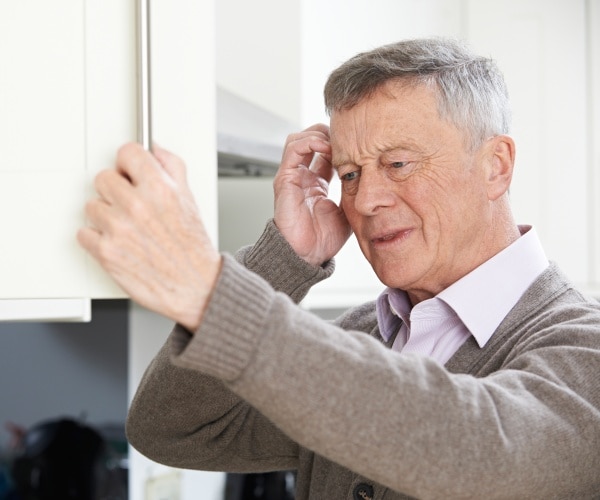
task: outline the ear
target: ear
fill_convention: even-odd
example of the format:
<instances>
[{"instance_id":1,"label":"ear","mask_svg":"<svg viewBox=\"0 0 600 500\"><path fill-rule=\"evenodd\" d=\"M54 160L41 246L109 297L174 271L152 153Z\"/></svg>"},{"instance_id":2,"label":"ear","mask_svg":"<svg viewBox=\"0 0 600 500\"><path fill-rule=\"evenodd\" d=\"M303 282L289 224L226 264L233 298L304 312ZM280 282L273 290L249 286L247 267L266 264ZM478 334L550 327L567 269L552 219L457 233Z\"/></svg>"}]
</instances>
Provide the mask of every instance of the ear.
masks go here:
<instances>
[{"instance_id":1,"label":"ear","mask_svg":"<svg viewBox=\"0 0 600 500\"><path fill-rule=\"evenodd\" d=\"M491 202L496 200L508 192L511 183L514 168L515 152L515 145L513 139L506 135L493 136L488 142L486 154L487 173L487 186L488 198Z\"/></svg>"}]
</instances>

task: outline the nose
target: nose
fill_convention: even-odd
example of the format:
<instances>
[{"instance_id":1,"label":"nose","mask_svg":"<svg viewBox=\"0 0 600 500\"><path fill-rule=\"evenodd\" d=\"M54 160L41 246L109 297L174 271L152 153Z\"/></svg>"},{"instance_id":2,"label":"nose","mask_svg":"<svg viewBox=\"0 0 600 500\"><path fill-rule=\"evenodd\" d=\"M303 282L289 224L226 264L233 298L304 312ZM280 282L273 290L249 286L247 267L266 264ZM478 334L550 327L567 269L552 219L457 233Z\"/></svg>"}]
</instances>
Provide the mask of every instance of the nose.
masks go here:
<instances>
[{"instance_id":1,"label":"nose","mask_svg":"<svg viewBox=\"0 0 600 500\"><path fill-rule=\"evenodd\" d=\"M355 210L363 215L374 215L380 208L392 206L395 202L395 196L393 188L393 182L384 173L381 169L375 168L363 167L361 173L357 191L354 197L354 206Z\"/></svg>"}]
</instances>

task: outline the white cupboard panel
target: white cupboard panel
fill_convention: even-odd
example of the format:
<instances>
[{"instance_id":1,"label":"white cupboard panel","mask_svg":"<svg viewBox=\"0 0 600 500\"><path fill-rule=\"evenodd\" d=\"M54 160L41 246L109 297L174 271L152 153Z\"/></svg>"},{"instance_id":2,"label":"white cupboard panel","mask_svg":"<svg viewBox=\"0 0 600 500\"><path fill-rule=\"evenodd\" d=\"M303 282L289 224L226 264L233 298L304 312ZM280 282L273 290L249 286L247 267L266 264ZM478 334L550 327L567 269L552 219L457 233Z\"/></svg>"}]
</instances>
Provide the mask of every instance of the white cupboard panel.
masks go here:
<instances>
[{"instance_id":1,"label":"white cupboard panel","mask_svg":"<svg viewBox=\"0 0 600 500\"><path fill-rule=\"evenodd\" d=\"M86 93L85 98L86 120L86 159L85 163L86 179L84 186L85 201L94 196L93 181L96 174L100 171L113 166L118 148L127 142L137 140L137 83L136 44L136 2L119 0L86 1L85 23L86 39ZM102 269L92 257L86 254L86 286L84 290L85 296L96 298L119 298L127 296ZM83 214L83 202L77 210Z\"/></svg>"},{"instance_id":2,"label":"white cupboard panel","mask_svg":"<svg viewBox=\"0 0 600 500\"><path fill-rule=\"evenodd\" d=\"M0 298L39 298L84 297L86 278L85 256L73 242L74 236L83 219L73 215L81 213L85 173L81 172L5 172L0 183L0 208L3 235L0 253Z\"/></svg>"},{"instance_id":3,"label":"white cupboard panel","mask_svg":"<svg viewBox=\"0 0 600 500\"><path fill-rule=\"evenodd\" d=\"M85 167L89 174L90 182L98 171L113 166L116 151L123 143L137 140L136 32L135 1L111 0L87 1L85 22L86 36L85 98L86 120L86 160Z\"/></svg>"},{"instance_id":4,"label":"white cupboard panel","mask_svg":"<svg viewBox=\"0 0 600 500\"><path fill-rule=\"evenodd\" d=\"M189 183L194 194L207 230L213 242L217 244L217 172L216 117L215 52L215 6L213 1L179 0L175 2L152 2L152 83L153 105L153 133L155 142L180 156L186 163Z\"/></svg>"},{"instance_id":5,"label":"white cupboard panel","mask_svg":"<svg viewBox=\"0 0 600 500\"><path fill-rule=\"evenodd\" d=\"M85 121L83 104L84 92L84 3L68 1L55 2L24 0L16 2L3 2L0 8L0 108L0 172L13 171L21 172L76 171L84 164L84 143Z\"/></svg>"},{"instance_id":6,"label":"white cupboard panel","mask_svg":"<svg viewBox=\"0 0 600 500\"><path fill-rule=\"evenodd\" d=\"M91 320L91 299L78 298L72 299L66 299L12 299L0 300L0 321L49 321L68 322L72 321L81 322L86 322Z\"/></svg>"},{"instance_id":7,"label":"white cupboard panel","mask_svg":"<svg viewBox=\"0 0 600 500\"><path fill-rule=\"evenodd\" d=\"M4 2L0 8L0 134L5 139L0 145L0 203L4 236L0 269L0 298L11 298L120 297L125 296L76 243L76 231L84 222L84 203L93 193L92 181L98 171L113 164L116 150L123 143L136 139L136 38L135 3L120 0L90 1L67 1L25 0L21 2Z\"/></svg>"}]
</instances>

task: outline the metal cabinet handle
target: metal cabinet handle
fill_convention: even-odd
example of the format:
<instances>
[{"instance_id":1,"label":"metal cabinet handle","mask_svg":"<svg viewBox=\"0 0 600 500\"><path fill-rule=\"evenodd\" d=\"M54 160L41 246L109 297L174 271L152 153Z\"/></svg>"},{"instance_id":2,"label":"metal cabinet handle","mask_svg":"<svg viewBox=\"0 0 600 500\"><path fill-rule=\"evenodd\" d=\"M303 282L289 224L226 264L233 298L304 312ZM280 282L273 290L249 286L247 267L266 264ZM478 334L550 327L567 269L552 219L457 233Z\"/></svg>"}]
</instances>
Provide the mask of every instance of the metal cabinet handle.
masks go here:
<instances>
[{"instance_id":1,"label":"metal cabinet handle","mask_svg":"<svg viewBox=\"0 0 600 500\"><path fill-rule=\"evenodd\" d=\"M138 121L138 140L146 150L151 150L152 140L151 73L150 14L150 0L136 0L137 4L137 69Z\"/></svg>"}]
</instances>

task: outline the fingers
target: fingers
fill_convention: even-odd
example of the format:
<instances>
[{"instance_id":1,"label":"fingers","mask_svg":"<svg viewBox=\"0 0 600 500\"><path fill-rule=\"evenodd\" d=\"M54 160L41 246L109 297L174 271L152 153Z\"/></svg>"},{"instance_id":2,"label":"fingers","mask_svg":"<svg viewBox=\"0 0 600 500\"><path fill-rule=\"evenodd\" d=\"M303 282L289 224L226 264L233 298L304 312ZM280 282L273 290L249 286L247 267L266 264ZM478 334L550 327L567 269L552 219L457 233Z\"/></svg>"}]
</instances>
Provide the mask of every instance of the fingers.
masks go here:
<instances>
[{"instance_id":1,"label":"fingers","mask_svg":"<svg viewBox=\"0 0 600 500\"><path fill-rule=\"evenodd\" d=\"M309 167L317 153L327 156L331 155L331 149L329 141L329 126L322 124L317 124L298 133L289 135L286 141L280 169L294 169L301 165Z\"/></svg>"},{"instance_id":2,"label":"fingers","mask_svg":"<svg viewBox=\"0 0 600 500\"><path fill-rule=\"evenodd\" d=\"M88 201L85 207L86 219L86 225L77 231L77 239L80 245L86 250L107 270L115 264L115 256L124 248L124 244L133 241L136 226L149 226L142 220L137 222L120 210L110 205L104 200L99 198Z\"/></svg>"},{"instance_id":3,"label":"fingers","mask_svg":"<svg viewBox=\"0 0 600 500\"><path fill-rule=\"evenodd\" d=\"M117 171L131 182L135 186L139 184L149 176L155 175L162 170L159 163L154 156L143 148L141 144L137 143L127 143L118 150L116 161L116 167Z\"/></svg>"},{"instance_id":4,"label":"fingers","mask_svg":"<svg viewBox=\"0 0 600 500\"><path fill-rule=\"evenodd\" d=\"M112 169L108 169L97 174L94 180L94 187L99 196L109 204L123 206L127 201L131 199L134 188L129 178L120 173L116 170Z\"/></svg>"},{"instance_id":5,"label":"fingers","mask_svg":"<svg viewBox=\"0 0 600 500\"><path fill-rule=\"evenodd\" d=\"M161 175L165 174L179 184L184 184L186 181L186 171L185 164L179 157L154 143L151 152L146 151L139 143L128 143L121 147L117 154L116 167L118 172L130 180L134 186L157 174Z\"/></svg>"},{"instance_id":6,"label":"fingers","mask_svg":"<svg viewBox=\"0 0 600 500\"><path fill-rule=\"evenodd\" d=\"M329 126L322 123L318 123L309 127L302 131L297 133L290 134L287 138L285 145L287 147L289 143L294 141L303 136L312 135L316 137L321 137L327 140L329 139Z\"/></svg>"},{"instance_id":7,"label":"fingers","mask_svg":"<svg viewBox=\"0 0 600 500\"><path fill-rule=\"evenodd\" d=\"M78 230L77 235L77 239L80 245L87 251L96 259L99 260L99 249L101 238L101 236L99 232L91 227L85 226Z\"/></svg>"},{"instance_id":8,"label":"fingers","mask_svg":"<svg viewBox=\"0 0 600 500\"><path fill-rule=\"evenodd\" d=\"M310 167L313 172L319 177L324 179L328 183L330 183L333 177L334 170L333 170L330 159L330 155L318 154L314 159Z\"/></svg>"},{"instance_id":9,"label":"fingers","mask_svg":"<svg viewBox=\"0 0 600 500\"><path fill-rule=\"evenodd\" d=\"M117 153L116 168L105 170L96 175L94 186L100 197L110 204L124 207L134 196L135 189L143 184L157 186L166 183L172 187L176 184L182 186L187 185L185 164L180 158L155 144L153 148L153 155L145 150L137 143L128 143L121 147Z\"/></svg>"}]
</instances>

